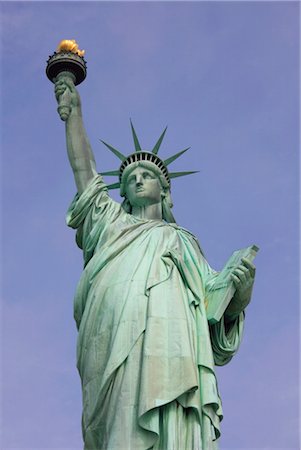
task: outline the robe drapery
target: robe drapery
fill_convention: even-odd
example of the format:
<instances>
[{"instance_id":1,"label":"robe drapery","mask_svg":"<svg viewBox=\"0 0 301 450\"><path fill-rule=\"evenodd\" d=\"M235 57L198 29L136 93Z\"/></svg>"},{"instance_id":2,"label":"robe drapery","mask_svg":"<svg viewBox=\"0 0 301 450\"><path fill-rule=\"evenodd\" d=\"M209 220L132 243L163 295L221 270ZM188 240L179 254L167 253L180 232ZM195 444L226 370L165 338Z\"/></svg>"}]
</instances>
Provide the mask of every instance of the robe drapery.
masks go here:
<instances>
[{"instance_id":1,"label":"robe drapery","mask_svg":"<svg viewBox=\"0 0 301 450\"><path fill-rule=\"evenodd\" d=\"M120 205L108 196L107 189L100 176L96 176L80 196L76 195L67 213L67 224L77 230L76 239L78 246L83 249L85 266L77 288L74 304L74 315L78 329L77 364L82 383L83 401L82 427L85 450L206 450L217 449L222 411L213 364L223 365L228 362L237 350L242 336L243 314L225 329L223 321L209 327L205 308L206 286L213 282L217 274L207 263L194 236L183 228L160 220L143 220L126 213Z\"/></svg>"}]
</instances>

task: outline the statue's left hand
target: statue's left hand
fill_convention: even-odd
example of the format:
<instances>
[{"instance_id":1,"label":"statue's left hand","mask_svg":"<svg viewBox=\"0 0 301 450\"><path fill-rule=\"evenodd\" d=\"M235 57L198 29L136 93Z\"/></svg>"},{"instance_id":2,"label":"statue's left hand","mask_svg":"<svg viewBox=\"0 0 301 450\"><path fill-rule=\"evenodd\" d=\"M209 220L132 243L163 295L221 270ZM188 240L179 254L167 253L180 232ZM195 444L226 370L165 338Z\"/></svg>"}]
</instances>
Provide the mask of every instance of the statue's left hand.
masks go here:
<instances>
[{"instance_id":1,"label":"statue's left hand","mask_svg":"<svg viewBox=\"0 0 301 450\"><path fill-rule=\"evenodd\" d=\"M231 275L232 280L236 288L236 291L230 303L225 312L225 318L232 319L238 316L246 307L249 303L251 299L251 295L255 277L255 273L256 269L253 263L251 263L247 258L242 258L241 264L234 269Z\"/></svg>"}]
</instances>

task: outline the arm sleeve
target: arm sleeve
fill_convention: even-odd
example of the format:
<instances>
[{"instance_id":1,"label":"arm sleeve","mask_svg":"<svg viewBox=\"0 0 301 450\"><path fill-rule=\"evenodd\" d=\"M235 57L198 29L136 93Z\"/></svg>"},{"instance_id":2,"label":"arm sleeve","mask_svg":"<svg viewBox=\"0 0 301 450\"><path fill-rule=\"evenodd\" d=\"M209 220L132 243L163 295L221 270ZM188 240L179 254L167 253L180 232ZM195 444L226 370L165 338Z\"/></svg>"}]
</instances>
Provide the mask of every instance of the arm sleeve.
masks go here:
<instances>
[{"instance_id":1,"label":"arm sleeve","mask_svg":"<svg viewBox=\"0 0 301 450\"><path fill-rule=\"evenodd\" d=\"M80 195L76 194L67 212L66 219L67 225L76 230L76 243L84 252L85 263L87 263L92 256L101 235L108 226L119 216L121 207L118 203L114 201L109 197L106 186L101 176L97 175L90 182L84 192Z\"/></svg>"},{"instance_id":2,"label":"arm sleeve","mask_svg":"<svg viewBox=\"0 0 301 450\"><path fill-rule=\"evenodd\" d=\"M244 324L244 311L238 317L231 322L226 324L223 316L219 322L213 325L209 325L214 361L216 365L221 366L227 364L232 358L238 350L242 339Z\"/></svg>"}]
</instances>

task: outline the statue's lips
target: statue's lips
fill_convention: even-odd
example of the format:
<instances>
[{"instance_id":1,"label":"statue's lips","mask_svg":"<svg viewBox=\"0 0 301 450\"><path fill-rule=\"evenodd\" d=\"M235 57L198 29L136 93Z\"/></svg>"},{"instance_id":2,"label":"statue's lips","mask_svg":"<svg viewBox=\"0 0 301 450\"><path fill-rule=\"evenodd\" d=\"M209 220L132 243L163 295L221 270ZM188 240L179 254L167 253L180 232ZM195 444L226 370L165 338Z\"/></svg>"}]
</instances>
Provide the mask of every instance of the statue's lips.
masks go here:
<instances>
[{"instance_id":1,"label":"statue's lips","mask_svg":"<svg viewBox=\"0 0 301 450\"><path fill-rule=\"evenodd\" d=\"M136 188L136 193L143 192L146 190L143 188L138 188L137 190Z\"/></svg>"}]
</instances>

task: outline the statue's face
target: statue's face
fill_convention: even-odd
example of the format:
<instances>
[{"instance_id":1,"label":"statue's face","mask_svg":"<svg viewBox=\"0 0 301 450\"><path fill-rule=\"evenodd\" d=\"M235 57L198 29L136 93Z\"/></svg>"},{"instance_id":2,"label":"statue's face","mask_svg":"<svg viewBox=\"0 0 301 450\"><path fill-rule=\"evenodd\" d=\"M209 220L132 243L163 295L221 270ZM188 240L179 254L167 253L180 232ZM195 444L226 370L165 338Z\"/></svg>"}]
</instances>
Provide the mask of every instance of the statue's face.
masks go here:
<instances>
[{"instance_id":1,"label":"statue's face","mask_svg":"<svg viewBox=\"0 0 301 450\"><path fill-rule=\"evenodd\" d=\"M132 206L147 206L152 204L161 203L161 198L162 188L159 179L156 174L152 171L142 166L134 169L128 176L126 182L126 196Z\"/></svg>"}]
</instances>

